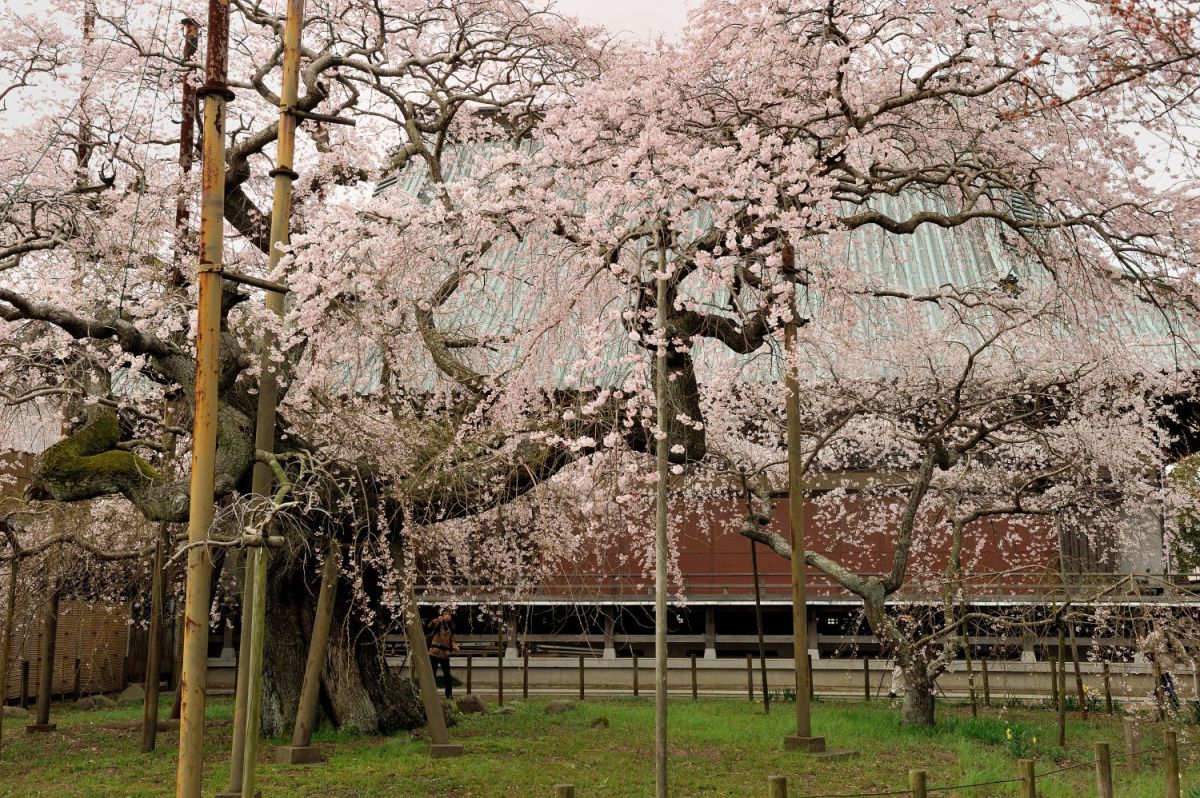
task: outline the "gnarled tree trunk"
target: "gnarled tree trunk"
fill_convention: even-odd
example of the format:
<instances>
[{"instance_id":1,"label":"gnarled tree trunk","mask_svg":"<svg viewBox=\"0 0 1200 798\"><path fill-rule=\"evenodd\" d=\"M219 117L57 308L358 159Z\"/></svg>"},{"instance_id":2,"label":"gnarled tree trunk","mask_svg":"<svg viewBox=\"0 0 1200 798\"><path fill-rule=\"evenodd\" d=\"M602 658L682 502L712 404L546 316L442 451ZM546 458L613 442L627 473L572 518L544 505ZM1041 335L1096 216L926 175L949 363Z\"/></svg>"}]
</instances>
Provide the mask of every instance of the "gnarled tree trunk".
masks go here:
<instances>
[{"instance_id":1,"label":"gnarled tree trunk","mask_svg":"<svg viewBox=\"0 0 1200 798\"><path fill-rule=\"evenodd\" d=\"M388 667L383 655L383 620L378 628L363 623L361 608L353 607L348 587L342 585L337 595L327 661L322 676L320 705L323 716L337 727L367 734L383 734L424 725L424 715L417 692L402 670ZM311 561L278 565L269 572L266 602L266 629L261 727L267 736L290 736L295 721L316 602L317 575L307 567Z\"/></svg>"}]
</instances>

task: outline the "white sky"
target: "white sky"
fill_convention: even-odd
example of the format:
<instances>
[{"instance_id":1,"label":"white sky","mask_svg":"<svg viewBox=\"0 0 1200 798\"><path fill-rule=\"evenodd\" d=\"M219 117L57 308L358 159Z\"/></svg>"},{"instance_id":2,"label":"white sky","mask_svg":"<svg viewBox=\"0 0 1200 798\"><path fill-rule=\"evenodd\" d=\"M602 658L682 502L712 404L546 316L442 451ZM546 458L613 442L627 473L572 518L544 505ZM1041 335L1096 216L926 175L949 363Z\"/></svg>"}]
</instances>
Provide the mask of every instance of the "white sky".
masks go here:
<instances>
[{"instance_id":1,"label":"white sky","mask_svg":"<svg viewBox=\"0 0 1200 798\"><path fill-rule=\"evenodd\" d=\"M604 25L618 33L624 33L640 41L653 40L659 33L671 38L679 33L685 21L690 0L558 0L556 4L559 11L577 16L588 22Z\"/></svg>"}]
</instances>

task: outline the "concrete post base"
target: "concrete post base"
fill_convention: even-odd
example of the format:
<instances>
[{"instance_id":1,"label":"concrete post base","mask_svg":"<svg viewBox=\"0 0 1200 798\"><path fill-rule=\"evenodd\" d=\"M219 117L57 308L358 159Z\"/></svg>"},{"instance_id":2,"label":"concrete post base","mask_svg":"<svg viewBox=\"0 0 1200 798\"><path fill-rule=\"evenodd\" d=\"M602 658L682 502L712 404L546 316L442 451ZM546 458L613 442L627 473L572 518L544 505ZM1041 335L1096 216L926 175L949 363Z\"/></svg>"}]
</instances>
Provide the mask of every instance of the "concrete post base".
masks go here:
<instances>
[{"instance_id":1,"label":"concrete post base","mask_svg":"<svg viewBox=\"0 0 1200 798\"><path fill-rule=\"evenodd\" d=\"M303 765L321 763L327 760L321 748L310 745L308 746L281 746L276 748L276 760L278 764L293 765Z\"/></svg>"},{"instance_id":2,"label":"concrete post base","mask_svg":"<svg viewBox=\"0 0 1200 798\"><path fill-rule=\"evenodd\" d=\"M56 729L56 724L52 723L46 724L31 724L26 726L26 734L53 733Z\"/></svg>"},{"instance_id":3,"label":"concrete post base","mask_svg":"<svg viewBox=\"0 0 1200 798\"><path fill-rule=\"evenodd\" d=\"M824 751L826 747L825 737L804 737L793 735L789 735L784 737L784 749L790 751L802 751L810 753L815 753Z\"/></svg>"},{"instance_id":4,"label":"concrete post base","mask_svg":"<svg viewBox=\"0 0 1200 798\"><path fill-rule=\"evenodd\" d=\"M215 794L214 798L241 798L242 795L240 791L234 792L226 791ZM262 794L261 791L256 789L254 794L254 798L262 798Z\"/></svg>"},{"instance_id":5,"label":"concrete post base","mask_svg":"<svg viewBox=\"0 0 1200 798\"><path fill-rule=\"evenodd\" d=\"M460 744L430 744L429 749L429 753L430 757L435 759L442 758L462 757L464 753L464 747Z\"/></svg>"}]
</instances>

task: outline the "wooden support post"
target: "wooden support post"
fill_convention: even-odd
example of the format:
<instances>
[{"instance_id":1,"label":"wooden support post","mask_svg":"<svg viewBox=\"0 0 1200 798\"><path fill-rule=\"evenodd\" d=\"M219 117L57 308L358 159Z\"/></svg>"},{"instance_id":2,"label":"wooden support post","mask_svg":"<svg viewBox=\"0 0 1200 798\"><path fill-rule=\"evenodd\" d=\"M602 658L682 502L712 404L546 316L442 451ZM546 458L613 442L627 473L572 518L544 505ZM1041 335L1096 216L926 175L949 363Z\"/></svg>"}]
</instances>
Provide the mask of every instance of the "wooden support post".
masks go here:
<instances>
[{"instance_id":1,"label":"wooden support post","mask_svg":"<svg viewBox=\"0 0 1200 798\"><path fill-rule=\"evenodd\" d=\"M639 660L638 656L635 652L632 656L632 678L633 696L638 698L639 692Z\"/></svg>"},{"instance_id":2,"label":"wooden support post","mask_svg":"<svg viewBox=\"0 0 1200 798\"><path fill-rule=\"evenodd\" d=\"M28 659L21 659L21 680L19 704L21 709L27 709L29 701L29 688L30 664Z\"/></svg>"},{"instance_id":3,"label":"wooden support post","mask_svg":"<svg viewBox=\"0 0 1200 798\"><path fill-rule=\"evenodd\" d=\"M415 593L410 586L407 596L408 607L404 613L406 634L410 656L413 660L418 679L418 684L431 740L429 752L432 758L462 756L463 746L450 744L445 718L434 675L421 621ZM398 566L402 563L399 543L393 542L393 557Z\"/></svg>"},{"instance_id":4,"label":"wooden support post","mask_svg":"<svg viewBox=\"0 0 1200 798\"><path fill-rule=\"evenodd\" d=\"M298 707L290 746L281 746L276 751L277 762L281 764L310 764L325 761L322 752L311 744L311 740L316 721L322 672L326 663L339 575L341 566L341 549L337 542L331 539L322 566L322 574Z\"/></svg>"},{"instance_id":5,"label":"wooden support post","mask_svg":"<svg viewBox=\"0 0 1200 798\"><path fill-rule=\"evenodd\" d=\"M754 700L753 667L753 658L751 654L746 654L747 689L748 699L752 703Z\"/></svg>"},{"instance_id":6,"label":"wooden support post","mask_svg":"<svg viewBox=\"0 0 1200 798\"><path fill-rule=\"evenodd\" d=\"M691 683L692 699L697 701L698 695L697 672L697 658L693 655L690 659Z\"/></svg>"},{"instance_id":7,"label":"wooden support post","mask_svg":"<svg viewBox=\"0 0 1200 798\"><path fill-rule=\"evenodd\" d=\"M3 633L0 637L0 746L2 746L3 734L3 706L5 701L8 679L8 666L11 648L15 611L15 604L20 560L15 557L9 561L9 575L6 596ZM22 679L22 684L26 683L28 679Z\"/></svg>"},{"instance_id":8,"label":"wooden support post","mask_svg":"<svg viewBox=\"0 0 1200 798\"><path fill-rule=\"evenodd\" d=\"M1110 662L1103 662L1103 688L1105 701L1106 713L1110 715L1114 712L1113 701L1111 691L1111 673Z\"/></svg>"},{"instance_id":9,"label":"wooden support post","mask_svg":"<svg viewBox=\"0 0 1200 798\"><path fill-rule=\"evenodd\" d=\"M578 690L579 700L582 701L585 699L585 658L581 654L578 658Z\"/></svg>"},{"instance_id":10,"label":"wooden support post","mask_svg":"<svg viewBox=\"0 0 1200 798\"><path fill-rule=\"evenodd\" d=\"M765 653L764 631L761 601L761 591L757 559L757 545L754 540L750 540L752 569L754 583L756 624L758 640L758 650L761 674L764 712L769 714L770 708L770 699L767 676L767 669ZM753 701L753 679L752 672L749 676L749 700ZM750 655L748 655L748 669L750 665ZM749 493L746 502L750 501Z\"/></svg>"},{"instance_id":11,"label":"wooden support post","mask_svg":"<svg viewBox=\"0 0 1200 798\"><path fill-rule=\"evenodd\" d=\"M1065 659L1065 632L1061 620L1057 629L1058 644L1057 659L1058 672L1057 677L1057 742L1060 747L1065 747L1066 743L1065 720L1065 714L1066 698L1065 694L1066 684Z\"/></svg>"},{"instance_id":12,"label":"wooden support post","mask_svg":"<svg viewBox=\"0 0 1200 798\"><path fill-rule=\"evenodd\" d=\"M1020 798L1037 798L1035 767L1034 759L1020 759L1018 763L1019 767L1020 787Z\"/></svg>"},{"instance_id":13,"label":"wooden support post","mask_svg":"<svg viewBox=\"0 0 1200 798\"><path fill-rule=\"evenodd\" d=\"M38 690L35 723L27 726L27 732L49 732L55 730L55 725L50 723L50 713L53 685L55 650L59 613L60 593L54 589L46 604L43 622L38 679Z\"/></svg>"},{"instance_id":14,"label":"wooden support post","mask_svg":"<svg viewBox=\"0 0 1200 798\"><path fill-rule=\"evenodd\" d=\"M575 798L575 791L573 785L564 785L560 784L555 786L555 798Z\"/></svg>"},{"instance_id":15,"label":"wooden support post","mask_svg":"<svg viewBox=\"0 0 1200 798\"><path fill-rule=\"evenodd\" d=\"M529 656L527 652L523 654L522 669L522 699L528 699L529 693Z\"/></svg>"},{"instance_id":16,"label":"wooden support post","mask_svg":"<svg viewBox=\"0 0 1200 798\"><path fill-rule=\"evenodd\" d=\"M927 798L927 775L925 770L909 770L909 785L912 798Z\"/></svg>"},{"instance_id":17,"label":"wooden support post","mask_svg":"<svg viewBox=\"0 0 1200 798\"><path fill-rule=\"evenodd\" d=\"M807 672L809 676L808 683L808 696L811 701L815 696L815 679L813 678L812 659L811 654L806 654L807 664Z\"/></svg>"},{"instance_id":18,"label":"wooden support post","mask_svg":"<svg viewBox=\"0 0 1200 798\"><path fill-rule=\"evenodd\" d=\"M1109 744L1103 741L1098 741L1094 743L1095 751L1095 764L1098 798L1113 798L1113 788L1111 768L1111 756Z\"/></svg>"},{"instance_id":19,"label":"wooden support post","mask_svg":"<svg viewBox=\"0 0 1200 798\"><path fill-rule=\"evenodd\" d=\"M1163 672L1159 663L1156 659L1153 664L1154 694L1157 710L1158 722L1164 722L1166 718L1166 696L1163 687Z\"/></svg>"},{"instance_id":20,"label":"wooden support post","mask_svg":"<svg viewBox=\"0 0 1200 798\"><path fill-rule=\"evenodd\" d=\"M1163 733L1164 743L1165 793L1165 798L1181 798L1177 735L1176 731L1167 729Z\"/></svg>"},{"instance_id":21,"label":"wooden support post","mask_svg":"<svg viewBox=\"0 0 1200 798\"><path fill-rule=\"evenodd\" d=\"M497 699L499 707L504 705L504 659L503 634L498 635L497 662Z\"/></svg>"},{"instance_id":22,"label":"wooden support post","mask_svg":"<svg viewBox=\"0 0 1200 798\"><path fill-rule=\"evenodd\" d=\"M867 702L871 700L870 664L870 657L863 657L863 676L864 698Z\"/></svg>"},{"instance_id":23,"label":"wooden support post","mask_svg":"<svg viewBox=\"0 0 1200 798\"><path fill-rule=\"evenodd\" d=\"M79 701L81 697L81 690L82 686L81 675L81 660L75 657L73 664L73 697L75 701Z\"/></svg>"},{"instance_id":24,"label":"wooden support post","mask_svg":"<svg viewBox=\"0 0 1200 798\"><path fill-rule=\"evenodd\" d=\"M981 659L981 669L984 697L984 703L987 708L991 708L990 686L988 664L988 659L985 657Z\"/></svg>"},{"instance_id":25,"label":"wooden support post","mask_svg":"<svg viewBox=\"0 0 1200 798\"><path fill-rule=\"evenodd\" d=\"M1123 732L1128 772L1133 773L1139 772L1141 763L1140 760L1139 743L1136 723L1130 718L1123 719Z\"/></svg>"},{"instance_id":26,"label":"wooden support post","mask_svg":"<svg viewBox=\"0 0 1200 798\"><path fill-rule=\"evenodd\" d=\"M473 656L468 653L467 660L467 665L466 688L467 693L471 694L473 690Z\"/></svg>"},{"instance_id":27,"label":"wooden support post","mask_svg":"<svg viewBox=\"0 0 1200 798\"><path fill-rule=\"evenodd\" d=\"M773 775L768 777L768 798L787 798L787 780L785 776Z\"/></svg>"},{"instance_id":28,"label":"wooden support post","mask_svg":"<svg viewBox=\"0 0 1200 798\"><path fill-rule=\"evenodd\" d=\"M142 739L142 752L147 753L155 751L157 739L159 691L165 593L166 549L169 545L169 525L164 522L159 525L159 534L156 540L151 579L151 604L144 687L144 697Z\"/></svg>"}]
</instances>

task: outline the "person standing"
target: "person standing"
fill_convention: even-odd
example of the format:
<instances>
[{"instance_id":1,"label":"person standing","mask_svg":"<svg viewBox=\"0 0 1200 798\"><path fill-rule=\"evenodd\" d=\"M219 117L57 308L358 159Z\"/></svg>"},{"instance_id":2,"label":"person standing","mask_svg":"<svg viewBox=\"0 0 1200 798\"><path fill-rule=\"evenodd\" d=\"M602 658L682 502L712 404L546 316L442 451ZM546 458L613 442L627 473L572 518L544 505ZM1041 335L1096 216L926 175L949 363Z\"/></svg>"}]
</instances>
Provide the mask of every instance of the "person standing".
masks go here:
<instances>
[{"instance_id":1,"label":"person standing","mask_svg":"<svg viewBox=\"0 0 1200 798\"><path fill-rule=\"evenodd\" d=\"M438 616L431 620L428 626L429 633L428 646L435 678L440 667L443 674L444 695L448 698L452 698L453 690L453 684L450 665L450 657L459 647L455 638L455 629L452 619L452 614L449 608L442 608Z\"/></svg>"},{"instance_id":2,"label":"person standing","mask_svg":"<svg viewBox=\"0 0 1200 798\"><path fill-rule=\"evenodd\" d=\"M1158 622L1143 642L1144 656L1159 670L1159 683L1156 687L1156 691L1161 691L1160 695L1169 702L1173 710L1178 711L1181 705L1175 688L1173 673L1180 663L1189 659L1186 650L1177 637Z\"/></svg>"}]
</instances>

